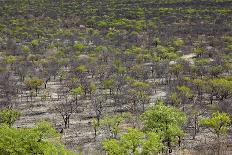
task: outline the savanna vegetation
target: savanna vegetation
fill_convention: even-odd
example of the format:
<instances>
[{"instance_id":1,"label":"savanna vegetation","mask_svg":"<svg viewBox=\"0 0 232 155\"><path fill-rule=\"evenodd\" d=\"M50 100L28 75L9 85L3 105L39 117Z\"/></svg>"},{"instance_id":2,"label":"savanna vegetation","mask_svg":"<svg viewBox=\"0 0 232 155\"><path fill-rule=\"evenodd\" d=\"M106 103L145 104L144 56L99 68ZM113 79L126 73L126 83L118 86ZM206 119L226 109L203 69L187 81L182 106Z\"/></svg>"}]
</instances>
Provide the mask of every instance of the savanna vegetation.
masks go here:
<instances>
[{"instance_id":1,"label":"savanna vegetation","mask_svg":"<svg viewBox=\"0 0 232 155\"><path fill-rule=\"evenodd\" d=\"M232 0L109 0L1 0L0 5L0 154L7 155L43 154L48 155L90 154L125 155L182 154L212 154L223 155L232 154L232 130L231 126L232 104Z\"/></svg>"}]
</instances>

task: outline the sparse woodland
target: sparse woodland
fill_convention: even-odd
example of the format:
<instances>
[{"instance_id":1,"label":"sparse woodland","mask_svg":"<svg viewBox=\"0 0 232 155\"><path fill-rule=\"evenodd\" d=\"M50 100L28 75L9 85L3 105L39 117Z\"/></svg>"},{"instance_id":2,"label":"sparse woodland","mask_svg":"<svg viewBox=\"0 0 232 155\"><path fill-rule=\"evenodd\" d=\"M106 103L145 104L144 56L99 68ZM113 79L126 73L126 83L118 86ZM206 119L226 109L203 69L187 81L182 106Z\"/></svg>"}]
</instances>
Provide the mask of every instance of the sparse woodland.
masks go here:
<instances>
[{"instance_id":1,"label":"sparse woodland","mask_svg":"<svg viewBox=\"0 0 232 155\"><path fill-rule=\"evenodd\" d=\"M189 155L232 155L232 29L232 0L91 0L0 0L0 155L22 155L33 154L56 155L76 154L91 155L154 155L158 154Z\"/></svg>"}]
</instances>

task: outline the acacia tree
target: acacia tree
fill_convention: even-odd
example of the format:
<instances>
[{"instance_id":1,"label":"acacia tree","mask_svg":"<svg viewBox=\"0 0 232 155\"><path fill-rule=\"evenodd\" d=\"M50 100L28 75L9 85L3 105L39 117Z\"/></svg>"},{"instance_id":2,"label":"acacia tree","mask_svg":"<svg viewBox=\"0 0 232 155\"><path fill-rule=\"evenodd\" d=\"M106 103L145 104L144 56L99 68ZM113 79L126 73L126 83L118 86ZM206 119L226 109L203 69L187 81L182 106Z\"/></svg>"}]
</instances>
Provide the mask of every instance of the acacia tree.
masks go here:
<instances>
[{"instance_id":1,"label":"acacia tree","mask_svg":"<svg viewBox=\"0 0 232 155\"><path fill-rule=\"evenodd\" d=\"M120 131L120 126L129 116L128 114L124 113L125 114L120 114L110 117L108 116L104 117L102 121L101 126L107 133L110 137L111 138L117 138Z\"/></svg>"},{"instance_id":2,"label":"acacia tree","mask_svg":"<svg viewBox=\"0 0 232 155\"><path fill-rule=\"evenodd\" d=\"M109 89L110 91L109 95L112 95L112 91L114 87L115 84L115 80L113 79L108 79L104 81L103 80L103 84L105 89Z\"/></svg>"},{"instance_id":3,"label":"acacia tree","mask_svg":"<svg viewBox=\"0 0 232 155\"><path fill-rule=\"evenodd\" d=\"M216 79L210 79L207 84L208 84L206 88L207 92L208 94L209 92L210 102L212 105L213 101L213 97L215 96L222 101L222 100L226 99L231 96L232 92L231 89L232 91L232 81L228 80L224 78L218 78Z\"/></svg>"},{"instance_id":4,"label":"acacia tree","mask_svg":"<svg viewBox=\"0 0 232 155\"><path fill-rule=\"evenodd\" d=\"M189 87L185 86L178 86L177 88L178 92L178 96L179 96L181 100L181 104L183 104L183 111L185 106L184 105L190 101L193 97L193 93L191 89Z\"/></svg>"},{"instance_id":5,"label":"acacia tree","mask_svg":"<svg viewBox=\"0 0 232 155\"><path fill-rule=\"evenodd\" d=\"M173 73L177 81L179 80L180 76L183 72L184 68L182 64L174 64L170 65L170 66L169 70L170 68L170 72L172 75Z\"/></svg>"},{"instance_id":6,"label":"acacia tree","mask_svg":"<svg viewBox=\"0 0 232 155\"><path fill-rule=\"evenodd\" d=\"M200 79L194 79L192 82L195 90L197 91L198 96L200 96L200 101L202 101L203 93L204 89L205 91L206 82L204 80Z\"/></svg>"},{"instance_id":7,"label":"acacia tree","mask_svg":"<svg viewBox=\"0 0 232 155\"><path fill-rule=\"evenodd\" d=\"M229 128L231 124L231 120L229 114L225 113L222 113L216 112L214 113L213 113L211 118L202 119L200 122L200 124L201 126L209 128L209 130L215 134L216 134L217 138L218 146L218 154L220 154L220 139L222 135L226 135L228 132Z\"/></svg>"},{"instance_id":8,"label":"acacia tree","mask_svg":"<svg viewBox=\"0 0 232 155\"><path fill-rule=\"evenodd\" d=\"M78 87L73 89L72 88L71 93L73 95L76 105L78 102L78 97L83 95L83 91L82 87Z\"/></svg>"},{"instance_id":9,"label":"acacia tree","mask_svg":"<svg viewBox=\"0 0 232 155\"><path fill-rule=\"evenodd\" d=\"M149 102L149 93L150 85L148 83L137 81L133 81L131 84L132 89L134 90L133 93L136 98L142 105L142 109L144 112L145 108L145 104Z\"/></svg>"},{"instance_id":10,"label":"acacia tree","mask_svg":"<svg viewBox=\"0 0 232 155\"><path fill-rule=\"evenodd\" d=\"M32 78L28 80L25 81L26 86L31 90L35 89L36 95L37 97L39 87L43 84L43 81L42 80L35 77L33 78Z\"/></svg>"},{"instance_id":11,"label":"acacia tree","mask_svg":"<svg viewBox=\"0 0 232 155\"><path fill-rule=\"evenodd\" d=\"M171 146L174 144L178 141L180 145L180 139L184 134L183 130L181 129L182 125L186 122L186 114L173 107L171 107L165 106L163 102L158 102L157 104L146 111L142 114L142 119L144 126L144 130L146 131L150 131L159 133L164 137L163 142L164 145L168 147L169 151L172 152Z\"/></svg>"},{"instance_id":12,"label":"acacia tree","mask_svg":"<svg viewBox=\"0 0 232 155\"><path fill-rule=\"evenodd\" d=\"M103 145L104 150L110 155L120 155L129 154L133 155L152 154L158 154L158 153L162 148L163 147L162 142L162 138L157 134L153 132L150 132L146 134L136 129L129 128L127 133L121 136L119 140L115 139L111 139L107 140L102 143Z\"/></svg>"}]
</instances>

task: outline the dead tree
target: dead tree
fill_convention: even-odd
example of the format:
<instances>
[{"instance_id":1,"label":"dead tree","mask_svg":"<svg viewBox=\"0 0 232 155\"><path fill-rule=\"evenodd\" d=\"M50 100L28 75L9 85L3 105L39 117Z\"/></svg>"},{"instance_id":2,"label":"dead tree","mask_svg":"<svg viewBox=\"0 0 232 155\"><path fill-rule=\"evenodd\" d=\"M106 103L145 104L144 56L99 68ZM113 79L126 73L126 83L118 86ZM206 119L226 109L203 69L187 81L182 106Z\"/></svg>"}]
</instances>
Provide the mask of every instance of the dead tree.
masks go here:
<instances>
[{"instance_id":1,"label":"dead tree","mask_svg":"<svg viewBox=\"0 0 232 155\"><path fill-rule=\"evenodd\" d=\"M60 103L56 108L56 109L60 114L61 115L64 122L64 126L65 130L67 128L69 128L70 122L70 118L72 114L76 112L77 108L77 103L76 105L75 101L67 99L69 98L67 97L66 96L65 101L60 102Z\"/></svg>"},{"instance_id":2,"label":"dead tree","mask_svg":"<svg viewBox=\"0 0 232 155\"><path fill-rule=\"evenodd\" d=\"M91 97L91 100L94 112L95 112L96 117L98 126L99 126L100 122L100 118L101 118L104 106L102 105L106 102L106 98L101 96L103 95L101 94L94 93Z\"/></svg>"}]
</instances>

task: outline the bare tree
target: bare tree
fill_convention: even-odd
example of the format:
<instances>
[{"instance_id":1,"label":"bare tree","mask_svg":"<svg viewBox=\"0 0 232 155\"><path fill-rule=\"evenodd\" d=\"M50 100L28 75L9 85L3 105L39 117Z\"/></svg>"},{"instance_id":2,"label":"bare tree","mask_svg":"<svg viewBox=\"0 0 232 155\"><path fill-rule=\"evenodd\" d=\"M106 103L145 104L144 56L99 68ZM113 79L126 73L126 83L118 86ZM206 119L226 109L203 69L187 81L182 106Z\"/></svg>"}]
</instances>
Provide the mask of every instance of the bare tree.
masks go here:
<instances>
[{"instance_id":1,"label":"bare tree","mask_svg":"<svg viewBox=\"0 0 232 155\"><path fill-rule=\"evenodd\" d=\"M75 113L77 110L77 103L76 105L75 101L67 99L69 98L67 97L66 96L65 101L60 102L58 106L57 105L56 109L60 114L61 115L64 122L64 128L69 128L70 123L70 119L71 115Z\"/></svg>"}]
</instances>

